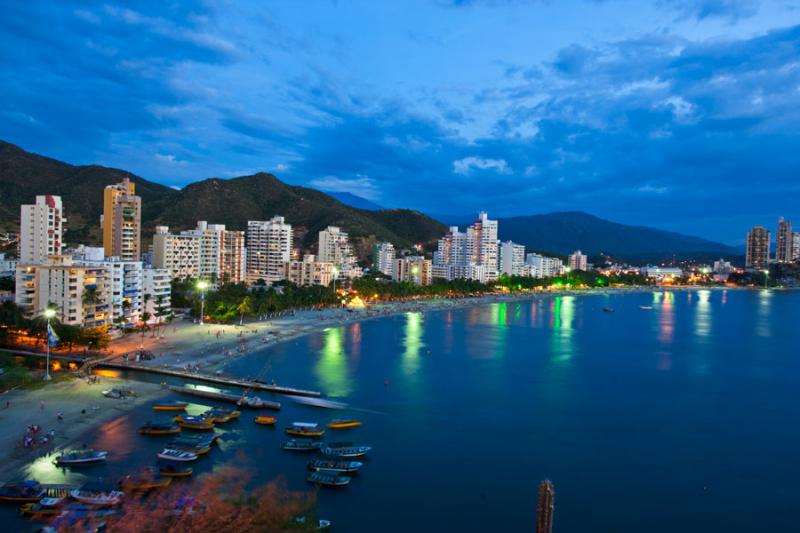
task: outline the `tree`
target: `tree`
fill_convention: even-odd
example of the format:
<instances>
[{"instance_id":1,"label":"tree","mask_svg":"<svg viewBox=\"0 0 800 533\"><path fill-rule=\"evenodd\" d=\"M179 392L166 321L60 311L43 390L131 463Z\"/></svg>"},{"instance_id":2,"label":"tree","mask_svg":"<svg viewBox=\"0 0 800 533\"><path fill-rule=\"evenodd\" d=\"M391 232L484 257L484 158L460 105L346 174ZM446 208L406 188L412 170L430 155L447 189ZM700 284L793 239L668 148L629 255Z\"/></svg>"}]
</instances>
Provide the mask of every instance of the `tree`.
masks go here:
<instances>
[{"instance_id":1,"label":"tree","mask_svg":"<svg viewBox=\"0 0 800 533\"><path fill-rule=\"evenodd\" d=\"M253 304L251 299L249 295L243 298L240 303L237 307L237 310L240 314L240 318L239 325L242 326L243 324L243 319L245 314L249 315L253 313Z\"/></svg>"}]
</instances>

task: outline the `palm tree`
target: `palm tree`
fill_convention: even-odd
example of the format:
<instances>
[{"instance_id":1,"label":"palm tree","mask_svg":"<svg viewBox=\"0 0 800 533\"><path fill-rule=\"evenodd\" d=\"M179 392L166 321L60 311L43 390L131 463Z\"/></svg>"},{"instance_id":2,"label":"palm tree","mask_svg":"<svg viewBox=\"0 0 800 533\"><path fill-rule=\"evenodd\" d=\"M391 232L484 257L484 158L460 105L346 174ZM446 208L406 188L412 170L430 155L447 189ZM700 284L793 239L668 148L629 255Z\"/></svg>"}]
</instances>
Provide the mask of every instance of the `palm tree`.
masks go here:
<instances>
[{"instance_id":1,"label":"palm tree","mask_svg":"<svg viewBox=\"0 0 800 533\"><path fill-rule=\"evenodd\" d=\"M252 301L249 295L244 297L236 309L240 314L240 326L244 325L243 324L243 318L245 314L249 314L253 313L253 306Z\"/></svg>"},{"instance_id":2,"label":"palm tree","mask_svg":"<svg viewBox=\"0 0 800 533\"><path fill-rule=\"evenodd\" d=\"M101 301L100 293L97 286L86 286L82 294L82 304L92 308L92 312L93 318L96 314L97 306Z\"/></svg>"}]
</instances>

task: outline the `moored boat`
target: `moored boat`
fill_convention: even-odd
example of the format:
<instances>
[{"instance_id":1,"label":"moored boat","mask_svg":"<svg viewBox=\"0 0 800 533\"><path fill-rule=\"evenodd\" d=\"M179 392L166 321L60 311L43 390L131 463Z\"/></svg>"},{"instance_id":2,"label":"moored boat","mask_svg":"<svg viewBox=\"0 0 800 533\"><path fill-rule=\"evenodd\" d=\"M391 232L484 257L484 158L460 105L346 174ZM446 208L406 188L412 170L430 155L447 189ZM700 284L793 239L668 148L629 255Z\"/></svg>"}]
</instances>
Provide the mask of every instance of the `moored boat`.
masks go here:
<instances>
[{"instance_id":1,"label":"moored boat","mask_svg":"<svg viewBox=\"0 0 800 533\"><path fill-rule=\"evenodd\" d=\"M20 513L26 516L38 517L57 516L64 512L61 506L64 500L63 496L54 498L42 498L38 503L27 503L20 508Z\"/></svg>"},{"instance_id":2,"label":"moored boat","mask_svg":"<svg viewBox=\"0 0 800 533\"><path fill-rule=\"evenodd\" d=\"M334 443L332 442L321 449L322 454L329 456L351 458L360 457L364 456L371 450L371 446L355 446L350 443Z\"/></svg>"},{"instance_id":3,"label":"moored boat","mask_svg":"<svg viewBox=\"0 0 800 533\"><path fill-rule=\"evenodd\" d=\"M323 443L320 441L313 441L310 439L291 439L282 444L282 449L290 451L309 452L318 451L322 447Z\"/></svg>"},{"instance_id":4,"label":"moored boat","mask_svg":"<svg viewBox=\"0 0 800 533\"><path fill-rule=\"evenodd\" d=\"M322 437L326 431L316 423L300 422L295 422L284 430L289 435L303 437Z\"/></svg>"},{"instance_id":5,"label":"moored boat","mask_svg":"<svg viewBox=\"0 0 800 533\"><path fill-rule=\"evenodd\" d=\"M214 434L215 435L184 435L172 439L167 443L167 447L174 448L184 446L202 446L209 447L216 442L218 435Z\"/></svg>"},{"instance_id":6,"label":"moored boat","mask_svg":"<svg viewBox=\"0 0 800 533\"><path fill-rule=\"evenodd\" d=\"M214 429L214 424L213 420L201 417L180 415L174 418L174 421L182 428L201 431L205 431Z\"/></svg>"},{"instance_id":7,"label":"moored boat","mask_svg":"<svg viewBox=\"0 0 800 533\"><path fill-rule=\"evenodd\" d=\"M89 449L84 450L64 451L56 458L56 464L61 465L78 465L94 463L106 460L108 452L104 451L100 451Z\"/></svg>"},{"instance_id":8,"label":"moored boat","mask_svg":"<svg viewBox=\"0 0 800 533\"><path fill-rule=\"evenodd\" d=\"M615 309L610 307L605 307L601 310L603 310L603 312L611 313L615 312Z\"/></svg>"},{"instance_id":9,"label":"moored boat","mask_svg":"<svg viewBox=\"0 0 800 533\"><path fill-rule=\"evenodd\" d=\"M163 464L153 468L157 470L160 475L164 477L188 477L193 474L193 470L191 467L184 465L167 464Z\"/></svg>"},{"instance_id":10,"label":"moored boat","mask_svg":"<svg viewBox=\"0 0 800 533\"><path fill-rule=\"evenodd\" d=\"M171 449L174 449L178 451L189 452L193 453L197 455L204 455L210 452L211 448L210 444L203 443L191 444L184 444L170 443L169 445Z\"/></svg>"},{"instance_id":11,"label":"moored boat","mask_svg":"<svg viewBox=\"0 0 800 533\"><path fill-rule=\"evenodd\" d=\"M330 520L322 519L318 519L316 527L314 529L318 531L324 531L330 529L332 523ZM296 523L301 525L305 525L307 521L305 516L295 518Z\"/></svg>"},{"instance_id":12,"label":"moored boat","mask_svg":"<svg viewBox=\"0 0 800 533\"><path fill-rule=\"evenodd\" d=\"M256 424L263 425L274 425L278 419L276 417L268 415L260 415L256 416L254 420Z\"/></svg>"},{"instance_id":13,"label":"moored boat","mask_svg":"<svg viewBox=\"0 0 800 533\"><path fill-rule=\"evenodd\" d=\"M345 486L349 484L351 480L351 478L347 476L343 476L336 473L311 472L307 477L308 481L319 485L340 487L338 486Z\"/></svg>"},{"instance_id":14,"label":"moored boat","mask_svg":"<svg viewBox=\"0 0 800 533\"><path fill-rule=\"evenodd\" d=\"M18 483L6 483L0 487L0 501L7 502L37 502L45 496L46 492L36 480L26 480Z\"/></svg>"},{"instance_id":15,"label":"moored boat","mask_svg":"<svg viewBox=\"0 0 800 533\"><path fill-rule=\"evenodd\" d=\"M179 426L169 423L159 423L147 422L146 424L139 428L138 433L145 435L171 435L180 433L181 429Z\"/></svg>"},{"instance_id":16,"label":"moored boat","mask_svg":"<svg viewBox=\"0 0 800 533\"><path fill-rule=\"evenodd\" d=\"M195 453L173 449L164 449L163 451L158 453L157 456L161 459L172 461L186 462L198 460L198 455Z\"/></svg>"},{"instance_id":17,"label":"moored boat","mask_svg":"<svg viewBox=\"0 0 800 533\"><path fill-rule=\"evenodd\" d=\"M70 491L70 496L77 501L84 504L96 506L112 506L120 504L124 497L124 492L116 490L112 487L101 483L87 483L79 489L74 489Z\"/></svg>"},{"instance_id":18,"label":"moored boat","mask_svg":"<svg viewBox=\"0 0 800 533\"><path fill-rule=\"evenodd\" d=\"M126 491L146 491L166 487L173 481L168 477L162 477L157 473L150 473L146 472L140 475L129 475L124 477L119 483L120 488Z\"/></svg>"},{"instance_id":19,"label":"moored boat","mask_svg":"<svg viewBox=\"0 0 800 533\"><path fill-rule=\"evenodd\" d=\"M361 421L353 419L335 419L330 422L327 427L334 430L341 429L345 429L358 427L364 424Z\"/></svg>"},{"instance_id":20,"label":"moored boat","mask_svg":"<svg viewBox=\"0 0 800 533\"><path fill-rule=\"evenodd\" d=\"M320 459L311 460L307 465L309 470L320 471L325 471L341 473L355 473L363 466L363 462L351 461L344 461Z\"/></svg>"},{"instance_id":21,"label":"moored boat","mask_svg":"<svg viewBox=\"0 0 800 533\"><path fill-rule=\"evenodd\" d=\"M153 405L152 409L158 411L184 411L189 403L186 402L174 401L172 402L168 402L158 403Z\"/></svg>"}]
</instances>

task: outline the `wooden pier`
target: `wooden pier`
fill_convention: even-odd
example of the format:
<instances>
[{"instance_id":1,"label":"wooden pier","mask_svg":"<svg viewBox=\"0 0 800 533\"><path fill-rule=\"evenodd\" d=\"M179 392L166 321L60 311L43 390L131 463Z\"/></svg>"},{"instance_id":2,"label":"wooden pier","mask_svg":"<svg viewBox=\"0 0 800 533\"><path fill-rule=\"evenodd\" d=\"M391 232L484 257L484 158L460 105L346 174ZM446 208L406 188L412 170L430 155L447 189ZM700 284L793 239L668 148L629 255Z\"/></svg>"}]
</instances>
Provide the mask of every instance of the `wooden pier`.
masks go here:
<instances>
[{"instance_id":1,"label":"wooden pier","mask_svg":"<svg viewBox=\"0 0 800 533\"><path fill-rule=\"evenodd\" d=\"M291 396L318 397L322 396L321 392L288 387L285 387L258 382L191 372L167 368L145 365L138 363L125 363L104 361L96 364L92 368L119 370L130 370L174 377L187 380L200 381L226 387L235 387Z\"/></svg>"}]
</instances>

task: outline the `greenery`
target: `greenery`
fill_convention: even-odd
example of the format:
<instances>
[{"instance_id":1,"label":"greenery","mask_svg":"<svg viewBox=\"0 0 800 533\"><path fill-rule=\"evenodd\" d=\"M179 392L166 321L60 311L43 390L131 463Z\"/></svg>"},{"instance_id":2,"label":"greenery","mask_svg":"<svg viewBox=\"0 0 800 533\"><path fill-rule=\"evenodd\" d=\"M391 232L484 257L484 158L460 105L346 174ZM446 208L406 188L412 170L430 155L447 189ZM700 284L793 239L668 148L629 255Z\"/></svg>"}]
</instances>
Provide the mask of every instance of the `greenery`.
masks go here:
<instances>
[{"instance_id":1,"label":"greenery","mask_svg":"<svg viewBox=\"0 0 800 533\"><path fill-rule=\"evenodd\" d=\"M352 281L352 287L357 293L370 297L376 295L382 299L404 298L414 296L435 296L458 295L468 295L485 293L493 290L493 287L474 280L461 279L449 281L441 279L434 279L431 285L423 286L408 282L388 281L371 277L364 277Z\"/></svg>"},{"instance_id":2,"label":"greenery","mask_svg":"<svg viewBox=\"0 0 800 533\"><path fill-rule=\"evenodd\" d=\"M15 291L15 281L13 277L0 277L0 291Z\"/></svg>"},{"instance_id":3,"label":"greenery","mask_svg":"<svg viewBox=\"0 0 800 533\"><path fill-rule=\"evenodd\" d=\"M515 276L501 275L496 284L512 290L529 289L540 287L548 287L554 285L558 287L585 287L596 288L623 285L646 285L651 284L645 276L638 274L624 274L616 276L607 276L592 272L587 272L579 270L574 270L563 275L549 278L536 278L524 276Z\"/></svg>"},{"instance_id":4,"label":"greenery","mask_svg":"<svg viewBox=\"0 0 800 533\"><path fill-rule=\"evenodd\" d=\"M46 318L39 316L30 319L25 317L21 309L13 302L7 301L0 304L0 344L9 343L12 339L12 331L19 331L37 339L37 345L44 345L46 334ZM100 350L108 347L111 339L105 327L86 328L62 323L56 319L51 319L51 324L59 340L57 347L71 351L79 347L95 350Z\"/></svg>"}]
</instances>

